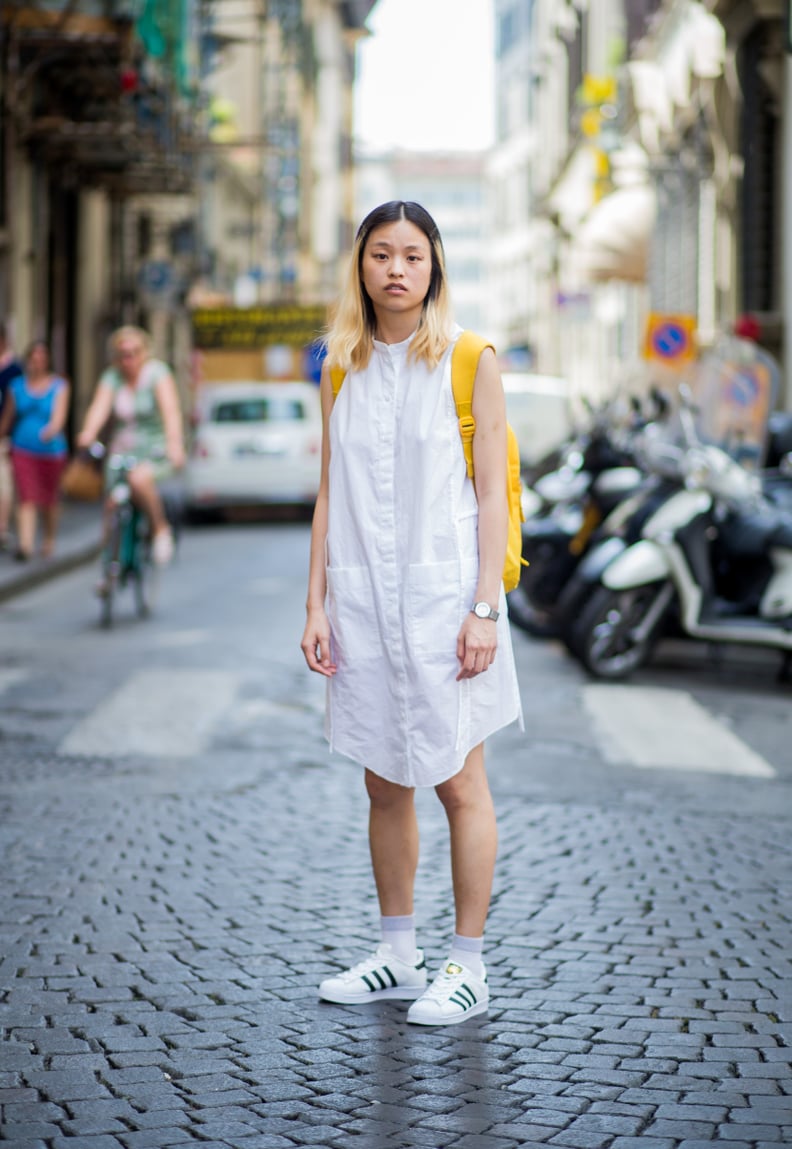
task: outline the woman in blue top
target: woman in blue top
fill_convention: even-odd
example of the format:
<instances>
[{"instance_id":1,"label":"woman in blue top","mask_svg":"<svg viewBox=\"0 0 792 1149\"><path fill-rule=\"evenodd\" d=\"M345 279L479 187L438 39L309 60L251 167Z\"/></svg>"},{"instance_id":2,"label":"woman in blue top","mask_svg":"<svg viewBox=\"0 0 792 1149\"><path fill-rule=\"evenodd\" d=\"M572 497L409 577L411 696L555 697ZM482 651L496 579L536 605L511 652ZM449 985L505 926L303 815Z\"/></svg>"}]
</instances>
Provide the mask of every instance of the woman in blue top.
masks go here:
<instances>
[{"instance_id":1,"label":"woman in blue top","mask_svg":"<svg viewBox=\"0 0 792 1149\"><path fill-rule=\"evenodd\" d=\"M53 554L59 511L60 479L67 455L67 444L64 432L68 412L70 389L65 379L51 372L49 347L44 341L35 341L25 355L25 373L10 383L0 423L0 439L10 433L12 466L17 496L17 559L24 562L32 556L37 530L38 509L42 510L43 536L40 552L45 559Z\"/></svg>"}]
</instances>

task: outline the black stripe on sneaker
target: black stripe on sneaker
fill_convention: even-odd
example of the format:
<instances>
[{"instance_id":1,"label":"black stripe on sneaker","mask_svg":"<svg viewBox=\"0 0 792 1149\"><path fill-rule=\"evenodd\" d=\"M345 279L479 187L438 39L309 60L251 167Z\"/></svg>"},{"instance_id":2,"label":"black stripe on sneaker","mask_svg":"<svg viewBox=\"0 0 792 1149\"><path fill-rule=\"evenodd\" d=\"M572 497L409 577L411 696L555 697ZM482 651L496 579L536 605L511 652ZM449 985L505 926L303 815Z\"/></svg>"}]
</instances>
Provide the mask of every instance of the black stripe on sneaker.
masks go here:
<instances>
[{"instance_id":1,"label":"black stripe on sneaker","mask_svg":"<svg viewBox=\"0 0 792 1149\"><path fill-rule=\"evenodd\" d=\"M451 997L450 1000L466 1009L471 1007L476 1003L477 999L470 987L463 983Z\"/></svg>"},{"instance_id":2,"label":"black stripe on sneaker","mask_svg":"<svg viewBox=\"0 0 792 1149\"><path fill-rule=\"evenodd\" d=\"M389 979L391 987L396 988L398 984L397 980L388 966L384 966L379 969L372 969L367 973L359 975L369 991L374 992L387 989L388 987L383 974Z\"/></svg>"}]
</instances>

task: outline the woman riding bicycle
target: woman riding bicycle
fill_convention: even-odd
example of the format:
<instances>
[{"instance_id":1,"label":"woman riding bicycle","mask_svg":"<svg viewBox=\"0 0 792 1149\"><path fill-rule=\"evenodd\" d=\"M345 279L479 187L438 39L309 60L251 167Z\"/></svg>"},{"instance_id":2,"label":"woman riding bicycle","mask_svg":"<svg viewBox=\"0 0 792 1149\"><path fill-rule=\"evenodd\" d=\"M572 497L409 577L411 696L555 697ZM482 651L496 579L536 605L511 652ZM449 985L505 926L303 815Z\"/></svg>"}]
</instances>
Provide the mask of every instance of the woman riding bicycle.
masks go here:
<instances>
[{"instance_id":1,"label":"woman riding bicycle","mask_svg":"<svg viewBox=\"0 0 792 1149\"><path fill-rule=\"evenodd\" d=\"M113 363L102 375L76 441L78 447L87 448L94 443L112 416L105 489L111 491L115 480L113 456L133 456L137 462L126 474L133 502L149 517L152 534L152 556L155 563L165 566L173 557L173 537L157 484L184 466L183 424L177 389L171 371L165 363L153 357L149 334L136 326L121 326L110 336L108 347Z\"/></svg>"}]
</instances>

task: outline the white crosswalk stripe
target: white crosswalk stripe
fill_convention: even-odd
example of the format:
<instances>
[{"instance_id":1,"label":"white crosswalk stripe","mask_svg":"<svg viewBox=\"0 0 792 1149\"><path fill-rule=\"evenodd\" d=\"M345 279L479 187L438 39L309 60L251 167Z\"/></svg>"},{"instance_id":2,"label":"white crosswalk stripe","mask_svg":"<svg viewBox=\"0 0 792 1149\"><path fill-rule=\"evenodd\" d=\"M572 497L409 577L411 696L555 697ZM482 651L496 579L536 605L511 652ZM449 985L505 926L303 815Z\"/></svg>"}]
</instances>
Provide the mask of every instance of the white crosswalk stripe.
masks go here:
<instances>
[{"instance_id":1,"label":"white crosswalk stripe","mask_svg":"<svg viewBox=\"0 0 792 1149\"><path fill-rule=\"evenodd\" d=\"M206 749L221 720L234 708L235 721L270 723L293 717L292 709L263 698L237 705L239 676L231 672L182 668L138 671L76 725L61 742L59 754L110 757L134 755L185 759ZM773 778L776 772L770 764L685 691L617 684L588 684L582 688L582 702L592 721L594 739L607 762L641 768L692 770ZM0 692L26 677L21 671L0 670Z\"/></svg>"},{"instance_id":2,"label":"white crosswalk stripe","mask_svg":"<svg viewBox=\"0 0 792 1149\"><path fill-rule=\"evenodd\" d=\"M610 684L591 684L583 687L583 703L594 724L596 738L606 759L612 763L645 768L669 768L772 778L776 773L772 766L683 690Z\"/></svg>"},{"instance_id":3,"label":"white crosswalk stripe","mask_svg":"<svg viewBox=\"0 0 792 1149\"><path fill-rule=\"evenodd\" d=\"M59 747L59 753L66 755L93 755L105 757L122 757L127 755L184 758L200 753L207 745L216 725L233 704L237 688L237 676L229 672L186 669L171 670L153 669L135 673L114 693L101 703L65 736Z\"/></svg>"}]
</instances>

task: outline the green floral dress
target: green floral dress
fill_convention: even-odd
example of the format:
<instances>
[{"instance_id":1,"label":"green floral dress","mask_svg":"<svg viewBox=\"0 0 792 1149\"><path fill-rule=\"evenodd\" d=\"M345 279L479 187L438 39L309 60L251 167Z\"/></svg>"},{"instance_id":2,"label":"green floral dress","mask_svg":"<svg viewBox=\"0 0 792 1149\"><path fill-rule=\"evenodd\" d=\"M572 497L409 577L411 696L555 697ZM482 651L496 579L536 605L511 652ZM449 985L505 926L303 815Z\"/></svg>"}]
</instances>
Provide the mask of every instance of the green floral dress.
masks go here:
<instances>
[{"instance_id":1,"label":"green floral dress","mask_svg":"<svg viewBox=\"0 0 792 1149\"><path fill-rule=\"evenodd\" d=\"M108 465L106 469L106 480L109 486L114 482L119 466L119 460L114 460L114 456L133 456L139 461L149 463L158 482L172 475L172 467L167 457L165 432L156 391L162 380L171 374L165 362L150 358L142 367L135 385L131 386L116 368L108 368L101 377L100 384L110 387L113 392L113 423L108 449Z\"/></svg>"}]
</instances>

